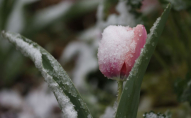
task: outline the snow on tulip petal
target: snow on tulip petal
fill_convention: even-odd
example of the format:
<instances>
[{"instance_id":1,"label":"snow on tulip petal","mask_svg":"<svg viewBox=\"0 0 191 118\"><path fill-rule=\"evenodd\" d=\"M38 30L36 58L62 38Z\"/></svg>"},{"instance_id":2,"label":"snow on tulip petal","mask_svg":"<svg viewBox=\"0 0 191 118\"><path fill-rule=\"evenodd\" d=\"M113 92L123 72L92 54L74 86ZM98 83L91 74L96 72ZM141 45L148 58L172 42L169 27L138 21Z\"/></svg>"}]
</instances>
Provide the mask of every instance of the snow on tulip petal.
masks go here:
<instances>
[{"instance_id":1,"label":"snow on tulip petal","mask_svg":"<svg viewBox=\"0 0 191 118\"><path fill-rule=\"evenodd\" d=\"M126 78L129 74L129 73L134 65L136 59L140 56L141 50L146 42L147 35L146 30L143 25L137 25L134 29L134 38L130 46L131 50L132 51L129 51L126 55L126 61L125 59L127 68L126 73Z\"/></svg>"},{"instance_id":2,"label":"snow on tulip petal","mask_svg":"<svg viewBox=\"0 0 191 118\"><path fill-rule=\"evenodd\" d=\"M137 27L133 28L131 28L127 26L109 26L105 28L102 35L102 39L99 44L98 53L98 62L100 71L107 77L112 79L121 80L125 80L128 76L134 64L136 59L139 57L141 50L143 47L146 41L147 34L145 29L143 25L137 25Z\"/></svg>"}]
</instances>

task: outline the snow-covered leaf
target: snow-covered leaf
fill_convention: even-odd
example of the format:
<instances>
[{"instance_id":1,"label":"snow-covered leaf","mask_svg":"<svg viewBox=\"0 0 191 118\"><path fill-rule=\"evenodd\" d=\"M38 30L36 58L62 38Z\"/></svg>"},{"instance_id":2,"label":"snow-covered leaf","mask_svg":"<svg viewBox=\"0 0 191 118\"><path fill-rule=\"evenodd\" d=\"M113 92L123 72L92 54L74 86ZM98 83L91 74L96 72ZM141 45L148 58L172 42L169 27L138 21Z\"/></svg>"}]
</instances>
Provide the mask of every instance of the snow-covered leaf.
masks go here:
<instances>
[{"instance_id":1,"label":"snow-covered leaf","mask_svg":"<svg viewBox=\"0 0 191 118\"><path fill-rule=\"evenodd\" d=\"M62 109L64 116L64 118L91 118L91 115L86 105L83 101L80 95L74 86L71 80L67 74L61 66L54 57L36 43L22 36L21 35L3 31L2 36L7 39L16 46L18 50L22 52L24 55L29 57L34 62L36 67L40 70L47 83L54 93L59 104L61 109Z\"/></svg>"}]
</instances>

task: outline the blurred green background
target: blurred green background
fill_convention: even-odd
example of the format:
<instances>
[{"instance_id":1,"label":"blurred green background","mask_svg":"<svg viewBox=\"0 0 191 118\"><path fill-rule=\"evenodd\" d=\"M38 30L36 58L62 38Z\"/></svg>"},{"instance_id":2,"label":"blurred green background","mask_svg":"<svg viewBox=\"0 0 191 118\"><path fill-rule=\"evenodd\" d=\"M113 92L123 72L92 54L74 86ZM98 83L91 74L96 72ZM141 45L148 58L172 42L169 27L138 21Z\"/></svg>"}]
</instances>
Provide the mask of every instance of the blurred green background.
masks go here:
<instances>
[{"instance_id":1,"label":"blurred green background","mask_svg":"<svg viewBox=\"0 0 191 118\"><path fill-rule=\"evenodd\" d=\"M113 106L116 99L117 87L117 82L106 78L102 75L98 68L97 57L97 50L103 29L109 25L121 25L134 27L138 24L144 24L148 33L154 22L161 14L168 3L172 3L173 7L157 47L148 67L142 85L141 96L138 115L137 118L143 118L143 113L152 111L164 113L166 112L171 113L172 118L191 118L191 28L191 0L99 0L10 0L0 0L0 31L4 30L19 33L28 38L36 42L51 53L61 64L68 73L87 104L92 114L96 118L111 118L116 109ZM32 61L22 55L6 40L0 38L0 118L63 118L61 111L53 94L48 88L48 86L44 81L40 73L35 67Z\"/></svg>"}]
</instances>

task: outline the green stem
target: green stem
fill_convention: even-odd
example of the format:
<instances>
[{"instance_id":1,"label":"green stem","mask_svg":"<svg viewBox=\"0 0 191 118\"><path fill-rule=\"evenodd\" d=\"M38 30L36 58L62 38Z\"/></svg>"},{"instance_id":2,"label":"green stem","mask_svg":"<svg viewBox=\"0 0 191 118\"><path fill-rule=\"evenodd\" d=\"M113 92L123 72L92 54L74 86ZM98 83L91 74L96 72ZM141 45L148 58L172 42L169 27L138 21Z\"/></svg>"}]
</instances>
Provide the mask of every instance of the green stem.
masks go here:
<instances>
[{"instance_id":1,"label":"green stem","mask_svg":"<svg viewBox=\"0 0 191 118\"><path fill-rule=\"evenodd\" d=\"M123 89L123 81L118 80L118 89L117 102L119 103Z\"/></svg>"}]
</instances>

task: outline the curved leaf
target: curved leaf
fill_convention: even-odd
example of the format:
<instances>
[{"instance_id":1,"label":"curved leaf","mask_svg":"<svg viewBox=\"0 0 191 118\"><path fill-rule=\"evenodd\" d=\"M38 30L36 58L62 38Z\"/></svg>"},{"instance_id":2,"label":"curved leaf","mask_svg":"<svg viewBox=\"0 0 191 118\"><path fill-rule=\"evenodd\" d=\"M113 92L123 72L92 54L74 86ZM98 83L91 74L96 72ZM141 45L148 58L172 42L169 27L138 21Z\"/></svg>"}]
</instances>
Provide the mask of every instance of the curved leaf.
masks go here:
<instances>
[{"instance_id":1,"label":"curved leaf","mask_svg":"<svg viewBox=\"0 0 191 118\"><path fill-rule=\"evenodd\" d=\"M137 111L139 102L140 92L142 80L146 71L146 69L149 63L151 57L157 44L159 39L158 39L161 34L167 20L171 7L170 3L166 8L161 17L158 18L151 29L147 39L147 41L143 49L139 58L137 59L135 64L131 71L126 83L120 100L115 118L136 118L137 114Z\"/></svg>"},{"instance_id":2,"label":"curved leaf","mask_svg":"<svg viewBox=\"0 0 191 118\"><path fill-rule=\"evenodd\" d=\"M90 118L92 117L86 105L83 101L80 95L74 86L71 80L67 74L63 69L61 66L54 57L36 43L24 37L19 34L9 33L11 32L6 32L2 31L2 36L7 39L16 46L18 50L22 52L25 56L27 56L32 59L32 60L35 64L35 65L41 72L47 83L54 93L62 111L64 115L64 118Z\"/></svg>"}]
</instances>

